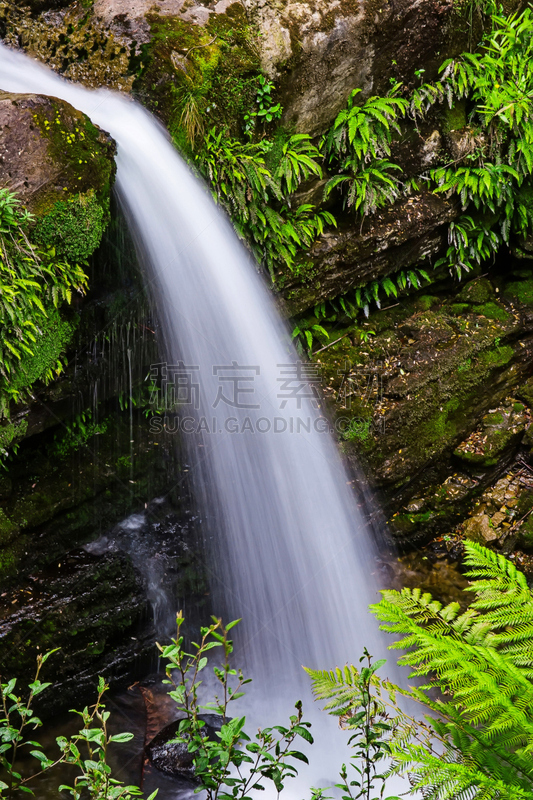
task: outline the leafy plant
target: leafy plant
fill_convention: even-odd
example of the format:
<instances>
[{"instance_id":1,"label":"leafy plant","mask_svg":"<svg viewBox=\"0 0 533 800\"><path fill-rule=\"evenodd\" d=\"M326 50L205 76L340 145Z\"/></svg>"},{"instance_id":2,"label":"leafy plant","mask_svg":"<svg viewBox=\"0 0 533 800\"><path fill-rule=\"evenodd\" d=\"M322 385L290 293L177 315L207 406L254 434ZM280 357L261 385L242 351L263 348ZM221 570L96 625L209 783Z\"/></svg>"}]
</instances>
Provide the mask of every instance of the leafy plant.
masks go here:
<instances>
[{"instance_id":1,"label":"leafy plant","mask_svg":"<svg viewBox=\"0 0 533 800\"><path fill-rule=\"evenodd\" d=\"M70 739L61 736L56 739L66 763L76 766L79 771L73 786L63 785L59 786L59 792L65 791L75 800L80 800L88 796L93 800L130 800L134 797L142 797L143 793L138 787L130 785L126 786L119 780L112 778L111 768L107 762L108 747L112 743L125 743L133 739L133 734L127 732L111 735L108 730L107 724L110 714L102 702L102 698L108 687L101 676L98 685L98 696L96 702L91 708L87 707L82 712L76 711L83 721L83 728ZM147 800L154 800L158 792L156 789ZM83 756L82 749L86 749L88 757Z\"/></svg>"},{"instance_id":2,"label":"leafy plant","mask_svg":"<svg viewBox=\"0 0 533 800\"><path fill-rule=\"evenodd\" d=\"M58 436L56 435L52 449L52 453L60 457L64 457L73 450L81 448L92 436L105 433L109 424L109 420L105 419L98 423L93 420L92 411L89 409L78 414L69 425L65 425L65 431Z\"/></svg>"},{"instance_id":3,"label":"leafy plant","mask_svg":"<svg viewBox=\"0 0 533 800\"><path fill-rule=\"evenodd\" d=\"M7 388L12 380L23 357L34 355L34 344L42 334L51 309L57 308L62 302L70 303L73 291L84 293L87 283L87 277L79 264L72 265L56 257L54 249L38 250L29 241L29 226L33 218L21 205L15 195L6 189L0 189L0 324L2 328L2 342L0 346L0 374Z\"/></svg>"},{"instance_id":4,"label":"leafy plant","mask_svg":"<svg viewBox=\"0 0 533 800\"><path fill-rule=\"evenodd\" d=\"M327 211L316 213L311 205L305 204L292 211L284 203L282 187L266 166L264 157L270 146L264 142L243 144L212 128L204 139L204 148L195 156L200 169L210 182L215 199L224 205L231 217L238 233L248 242L258 261L264 265L273 277L276 266L283 262L291 269L295 254L299 248L310 246L316 237L321 234L326 224L335 224L334 217ZM313 151L310 144L305 145L299 140L294 144L291 155L287 149L286 157L291 159L290 166L286 165L284 183L294 188L297 175L302 176L310 169ZM293 148L303 149L300 154Z\"/></svg>"},{"instance_id":5,"label":"leafy plant","mask_svg":"<svg viewBox=\"0 0 533 800\"><path fill-rule=\"evenodd\" d=\"M448 248L445 256L436 261L435 268L445 264L451 273L460 279L463 272L469 272L475 264L480 264L495 254L502 240L495 231L491 230L490 226L481 220L476 222L469 215L463 215L456 221L452 221L448 228Z\"/></svg>"},{"instance_id":6,"label":"leafy plant","mask_svg":"<svg viewBox=\"0 0 533 800\"><path fill-rule=\"evenodd\" d=\"M229 717L229 709L243 694L242 689L250 680L243 677L242 672L231 667L230 662L233 646L228 634L238 620L225 625L214 617L211 626L201 628L201 639L198 644L192 643L193 653L186 652L180 630L184 620L181 612L177 616L178 636L166 647L159 647L166 662L166 682L172 686L170 694L184 718L180 724L176 741L187 745L188 751L193 754L196 780L199 784L195 791L205 791L208 800L246 800L252 791L265 790L266 781L270 781L278 792L282 791L287 779L298 774L292 760L307 762L307 756L292 747L298 736L311 744L313 740L309 731L310 723L303 721L301 702L296 703L296 713L290 717L288 726L275 726L258 730L254 742L245 731L245 717ZM200 673L208 667L208 654L214 648L221 648L221 663L212 669L221 693L210 702L200 705L198 690L201 683ZM215 741L207 735L201 710L219 716L221 725Z\"/></svg>"},{"instance_id":7,"label":"leafy plant","mask_svg":"<svg viewBox=\"0 0 533 800\"><path fill-rule=\"evenodd\" d=\"M310 355L315 341L322 343L329 340L329 335L326 329L318 323L312 320L301 320L292 330L291 338L296 340L296 346L299 353L303 353L305 348Z\"/></svg>"},{"instance_id":8,"label":"leafy plant","mask_svg":"<svg viewBox=\"0 0 533 800\"><path fill-rule=\"evenodd\" d=\"M374 213L378 208L394 203L400 193L399 179L392 172L396 170L401 171L399 166L383 158L390 155L393 134L400 132L400 120L404 117L408 107L408 101L395 95L399 88L395 85L388 97L371 97L360 106L356 105L356 99L361 90L357 89L352 92L348 100L347 107L338 114L331 129L325 138L325 149L330 163L336 166L337 174L331 177L326 186L324 194L325 198L338 186L346 191L345 205L360 213L364 221L365 215Z\"/></svg>"},{"instance_id":9,"label":"leafy plant","mask_svg":"<svg viewBox=\"0 0 533 800\"><path fill-rule=\"evenodd\" d=\"M348 98L347 105L337 116L331 129L325 137L325 151L335 158L345 157L364 162L389 156L393 133L400 133L399 120L404 117L408 107L408 100L395 96L398 87L394 87L388 97L372 96L360 106L356 104L356 99L362 89L355 89Z\"/></svg>"},{"instance_id":10,"label":"leafy plant","mask_svg":"<svg viewBox=\"0 0 533 800\"><path fill-rule=\"evenodd\" d=\"M387 590L382 592L382 601L370 607L381 622L382 629L394 635L396 640L390 647L404 651L398 662L412 668L411 678L426 679L424 684L404 691L373 673L369 678L369 688L375 695L375 719L385 716L385 748L391 760L390 774L403 774L409 777L413 793L418 792L427 800L504 800L533 798L533 767L531 759L533 736L533 594L523 574L503 556L471 542L465 542L465 561L471 583L466 589L476 597L464 612L456 601L445 606L419 589ZM331 672L310 672L316 695L329 700L328 709L341 717L342 724L348 727L360 711L363 697L361 673L351 667ZM417 702L430 712L425 722L416 720L400 709L397 700L398 692Z\"/></svg>"},{"instance_id":11,"label":"leafy plant","mask_svg":"<svg viewBox=\"0 0 533 800\"><path fill-rule=\"evenodd\" d=\"M269 123L282 117L283 109L279 102L275 104L271 95L274 89L274 84L262 75L258 75L258 86L256 96L256 101L257 109L252 110L244 116L245 126L245 134L251 138L256 130L257 122Z\"/></svg>"},{"instance_id":12,"label":"leafy plant","mask_svg":"<svg viewBox=\"0 0 533 800\"><path fill-rule=\"evenodd\" d=\"M55 763L43 753L41 745L37 742L26 738L28 727L33 732L43 724L40 718L35 715L32 705L35 697L52 684L41 682L40 677L41 670L43 665L54 651L37 656L37 663L36 672L33 680L29 685L29 694L26 700L15 693L17 680L13 678L4 684L0 684L0 701L1 705L0 718L0 763L5 772L7 782L0 780L0 797L5 791L10 794L19 789L24 792L31 793L30 789L26 786L29 778L23 778L16 768L17 757L21 748L34 748L29 752L38 761L40 768L37 774L51 767Z\"/></svg>"},{"instance_id":13,"label":"leafy plant","mask_svg":"<svg viewBox=\"0 0 533 800\"><path fill-rule=\"evenodd\" d=\"M0 797L10 797L19 792L34 794L31 784L36 778L60 764L65 763L78 767L79 772L73 786L60 785L59 792L66 791L76 800L89 797L93 800L130 800L134 797L142 797L142 791L136 786L126 786L111 776L111 769L107 762L108 747L112 743L126 743L134 737L131 733L109 734L107 724L110 714L101 700L108 688L103 678L99 678L98 695L95 705L76 713L81 717L83 725L79 732L69 739L63 736L57 738L60 754L55 760L46 755L41 744L28 738L26 730L31 727L31 733L42 726L42 721L36 716L32 707L34 698L53 685L49 682L43 683L40 679L41 669L49 657L57 651L53 650L37 657L37 666L34 679L29 685L29 693L26 700L16 694L16 678L0 685L0 764L3 769L6 780L0 780ZM17 761L20 749L32 747L30 754L39 762L37 771L24 778L18 770ZM147 799L154 800L157 790Z\"/></svg>"},{"instance_id":14,"label":"leafy plant","mask_svg":"<svg viewBox=\"0 0 533 800\"><path fill-rule=\"evenodd\" d=\"M391 719L386 707L374 690L376 671L386 663L384 659L372 663L372 658L365 647L363 656L358 660L367 664L359 669L347 666L330 671L313 670L303 667L312 679L313 690L317 699L327 699L328 703L324 707L330 714L339 718L341 725L351 733L348 743L355 750L349 765L351 774L355 773L355 777L351 780L346 764L342 765L340 776L343 782L335 786L342 791L342 800L383 800L387 778L386 761L391 752L389 742L395 731L395 721ZM389 796L386 800L399 800L398 797Z\"/></svg>"},{"instance_id":15,"label":"leafy plant","mask_svg":"<svg viewBox=\"0 0 533 800\"><path fill-rule=\"evenodd\" d=\"M322 179L322 169L317 160L322 157L320 150L313 144L309 135L305 134L295 134L284 143L280 159L275 172L275 177L279 184L284 195L292 194L304 180L308 179L312 175Z\"/></svg>"},{"instance_id":16,"label":"leafy plant","mask_svg":"<svg viewBox=\"0 0 533 800\"><path fill-rule=\"evenodd\" d=\"M402 170L399 166L382 159L373 161L368 165L362 165L358 159L350 158L344 161L342 167L348 174L336 175L329 180L325 188L324 197L328 197L334 188L341 186L347 190L345 201L346 206L360 212L363 218L368 214L374 213L377 209L393 203L400 195L398 179L392 174L391 170Z\"/></svg>"}]
</instances>

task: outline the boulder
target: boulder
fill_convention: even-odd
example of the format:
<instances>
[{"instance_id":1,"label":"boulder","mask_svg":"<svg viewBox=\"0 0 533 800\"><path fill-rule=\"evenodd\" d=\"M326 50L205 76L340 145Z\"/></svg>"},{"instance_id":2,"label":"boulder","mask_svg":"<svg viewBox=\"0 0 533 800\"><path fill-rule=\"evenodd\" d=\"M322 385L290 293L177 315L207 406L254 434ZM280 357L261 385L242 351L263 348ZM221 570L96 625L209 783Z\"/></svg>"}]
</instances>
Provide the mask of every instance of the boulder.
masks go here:
<instances>
[{"instance_id":1,"label":"boulder","mask_svg":"<svg viewBox=\"0 0 533 800\"><path fill-rule=\"evenodd\" d=\"M465 537L470 540L482 544L490 543L497 540L498 536L491 524L487 514L472 516L465 525L464 532Z\"/></svg>"},{"instance_id":2,"label":"boulder","mask_svg":"<svg viewBox=\"0 0 533 800\"><path fill-rule=\"evenodd\" d=\"M166 726L147 744L145 751L151 764L161 772L172 777L180 776L189 778L194 776L193 756L188 750L186 744L172 741L177 735L183 716ZM222 727L222 717L210 714L199 716L205 723L204 730L210 740L216 740L216 734Z\"/></svg>"},{"instance_id":3,"label":"boulder","mask_svg":"<svg viewBox=\"0 0 533 800\"><path fill-rule=\"evenodd\" d=\"M64 204L71 198L93 193L99 203L107 207L110 189L115 173L115 145L108 135L92 124L87 117L62 100L31 94L20 95L8 93L0 93L0 185L14 191L29 210L41 216L50 211L58 202Z\"/></svg>"}]
</instances>

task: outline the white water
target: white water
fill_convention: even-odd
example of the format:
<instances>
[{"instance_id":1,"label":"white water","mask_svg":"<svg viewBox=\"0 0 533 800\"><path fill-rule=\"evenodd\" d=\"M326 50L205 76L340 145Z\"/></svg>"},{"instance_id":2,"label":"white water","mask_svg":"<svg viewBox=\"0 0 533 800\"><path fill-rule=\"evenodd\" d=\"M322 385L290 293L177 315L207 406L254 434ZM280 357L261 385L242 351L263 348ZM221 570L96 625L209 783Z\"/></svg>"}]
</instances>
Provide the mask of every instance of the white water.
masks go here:
<instances>
[{"instance_id":1,"label":"white water","mask_svg":"<svg viewBox=\"0 0 533 800\"><path fill-rule=\"evenodd\" d=\"M189 171L161 127L140 105L104 90L93 92L66 82L23 55L0 48L0 88L10 91L60 96L85 113L117 141L117 190L142 257L164 326L169 363L196 366L202 404L193 416L216 420L216 432L185 435L191 446L190 464L193 483L202 510L211 559L210 566L214 606L228 617L243 617L237 651L259 683L269 681L269 711L277 696L288 695L293 701L302 696L306 682L300 664L324 668L357 660L365 645L376 655L385 648L366 607L375 597L372 544L347 483L348 479L330 434L318 431L289 432L291 418L315 421L321 414L305 399L299 409L293 399L281 410L281 365L298 360L266 290L225 216L217 209L203 185ZM212 369L234 363L258 369L236 371L255 380L240 384L255 393L239 395L238 400L261 406L253 409L237 409L220 402L213 408L219 387L232 399L231 382L220 383L219 377L237 374ZM231 433L225 427L240 429L247 417L254 428L258 419L285 420L286 433ZM331 773L333 756L336 768L347 755L329 755L321 748L321 771ZM333 730L324 716L320 718L327 740Z\"/></svg>"}]
</instances>

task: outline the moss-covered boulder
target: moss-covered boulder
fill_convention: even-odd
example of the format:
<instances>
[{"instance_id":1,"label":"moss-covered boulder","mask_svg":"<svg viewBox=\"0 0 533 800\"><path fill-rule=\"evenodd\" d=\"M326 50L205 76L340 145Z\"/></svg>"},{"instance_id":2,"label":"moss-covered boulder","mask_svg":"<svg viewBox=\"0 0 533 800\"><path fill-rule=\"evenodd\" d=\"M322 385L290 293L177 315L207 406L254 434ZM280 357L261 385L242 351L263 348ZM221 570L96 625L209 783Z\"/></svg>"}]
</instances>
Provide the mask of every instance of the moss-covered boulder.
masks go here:
<instances>
[{"instance_id":1,"label":"moss-covered boulder","mask_svg":"<svg viewBox=\"0 0 533 800\"><path fill-rule=\"evenodd\" d=\"M115 146L109 136L91 123L87 117L62 100L36 95L21 95L2 93L0 97L0 125L2 132L0 143L0 185L14 191L24 205L41 219L49 215L38 236L47 244L56 244L56 236L61 247L69 248L68 236L87 236L89 224L94 225L99 234L98 243L108 216L110 191L115 172Z\"/></svg>"}]
</instances>

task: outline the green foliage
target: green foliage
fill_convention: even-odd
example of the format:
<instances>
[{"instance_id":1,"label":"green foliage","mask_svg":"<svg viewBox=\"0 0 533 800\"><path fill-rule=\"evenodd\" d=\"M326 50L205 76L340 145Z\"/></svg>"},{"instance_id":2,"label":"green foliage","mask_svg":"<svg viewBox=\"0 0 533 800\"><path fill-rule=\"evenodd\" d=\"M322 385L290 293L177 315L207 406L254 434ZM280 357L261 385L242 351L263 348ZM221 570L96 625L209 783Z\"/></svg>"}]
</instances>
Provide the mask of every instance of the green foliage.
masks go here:
<instances>
[{"instance_id":1,"label":"green foliage","mask_svg":"<svg viewBox=\"0 0 533 800\"><path fill-rule=\"evenodd\" d=\"M533 764L531 756L533 736L533 595L523 574L505 557L471 542L465 542L466 562L471 585L466 589L476 597L465 612L456 601L445 606L420 590L384 591L382 600L371 607L385 630L394 635L396 641L390 647L404 651L398 662L412 667L411 677L427 679L425 684L404 691L375 674L382 661L358 671L354 666L330 671L309 671L317 698L328 700L325 708L349 730L365 721L368 730L374 733L377 742L369 770L376 772L375 760L390 759L388 774L408 775L412 791L426 800L531 800L533 796ZM410 716L398 705L398 693L418 702L431 713L423 722Z\"/></svg>"},{"instance_id":2,"label":"green foliage","mask_svg":"<svg viewBox=\"0 0 533 800\"><path fill-rule=\"evenodd\" d=\"M460 279L463 272L469 272L475 264L479 264L495 255L501 240L497 233L481 220L476 223L470 215L463 215L456 221L451 222L448 228L448 248L445 256L436 261L435 268L445 264L451 273L456 275Z\"/></svg>"},{"instance_id":3,"label":"green foliage","mask_svg":"<svg viewBox=\"0 0 533 800\"><path fill-rule=\"evenodd\" d=\"M374 96L365 101L362 106L356 105L355 100L361 89L355 89L349 97L346 108L338 114L325 140L326 152L338 158L343 157L354 158L360 163L389 156L393 132L400 132L399 120L404 117L408 107L408 100L394 96L395 90L387 97Z\"/></svg>"},{"instance_id":4,"label":"green foliage","mask_svg":"<svg viewBox=\"0 0 533 800\"><path fill-rule=\"evenodd\" d=\"M309 730L310 724L304 721L300 701L296 705L296 714L291 716L288 725L259 729L253 740L245 731L246 717L229 717L228 712L233 703L243 695L242 687L251 681L229 665L234 646L227 634L239 621L232 622L225 626L215 618L210 626L201 629L201 639L198 644L192 643L192 654L184 650L184 639L180 632L184 620L181 613L177 615L178 634L169 646L159 648L166 663L167 683L172 686L170 694L185 717L180 724L176 741L187 744L188 751L194 756L195 777L199 781L195 792L204 791L208 800L244 800L250 797L250 792L265 790L267 781L273 783L277 792L282 792L287 779L298 773L292 761L307 762L307 756L292 747L298 736L311 744L313 740ZM198 694L201 673L208 665L208 654L214 648L221 648L221 664L212 668L220 693L212 702L200 705ZM202 709L220 717L221 727L216 740L210 739L206 734L204 722L200 716Z\"/></svg>"},{"instance_id":5,"label":"green foliage","mask_svg":"<svg viewBox=\"0 0 533 800\"><path fill-rule=\"evenodd\" d=\"M342 434L342 438L348 441L365 441L370 437L371 433L372 421L363 419L352 419L347 427Z\"/></svg>"},{"instance_id":6,"label":"green foliage","mask_svg":"<svg viewBox=\"0 0 533 800\"><path fill-rule=\"evenodd\" d=\"M349 765L356 776L350 781L347 767L343 763L340 775L343 782L335 785L341 792L342 800L383 800L387 779L386 760L390 755L389 739L394 731L394 724L390 719L386 707L373 689L376 671L384 664L385 660L373 662L366 648L359 662L367 661L367 665L358 670L352 665L330 671L313 670L303 667L312 679L313 690L316 698L329 700L324 707L330 714L339 718L343 727L352 733L348 741L355 752ZM379 796L372 796L379 785ZM400 800L396 797L389 797L385 800Z\"/></svg>"},{"instance_id":7,"label":"green foliage","mask_svg":"<svg viewBox=\"0 0 533 800\"><path fill-rule=\"evenodd\" d=\"M344 319L354 321L359 317L361 310L367 319L374 304L380 310L383 301L383 297L396 299L400 293L420 288L422 281L432 282L426 270L419 269L403 270L368 283L332 300L324 301L316 305L313 310L314 317L305 316L297 319L292 332L292 338L296 340L296 346L299 353L306 351L310 354L316 341L323 344L329 340L329 334L323 323L332 324ZM358 335L361 341L366 341L373 332L369 331L357 330Z\"/></svg>"},{"instance_id":8,"label":"green foliage","mask_svg":"<svg viewBox=\"0 0 533 800\"><path fill-rule=\"evenodd\" d=\"M360 212L364 218L368 213L372 214L379 208L392 204L400 195L398 179L392 174L391 170L401 170L399 166L382 159L374 160L368 165L362 165L358 159L351 158L343 161L343 170L349 171L349 174L336 175L327 182L325 193L326 199L334 188L341 186L347 190L345 201L346 206Z\"/></svg>"},{"instance_id":9,"label":"green foliage","mask_svg":"<svg viewBox=\"0 0 533 800\"><path fill-rule=\"evenodd\" d=\"M312 175L318 178L322 178L322 169L317 160L322 158L320 150L312 144L311 137L305 134L294 134L283 145L280 159L275 172L275 177L284 195L289 195L295 192L300 184Z\"/></svg>"},{"instance_id":10,"label":"green foliage","mask_svg":"<svg viewBox=\"0 0 533 800\"><path fill-rule=\"evenodd\" d=\"M457 222L458 230L450 232L446 262L458 276L493 253L500 243L508 244L513 233L525 237L533 228L533 216L530 203L533 162L533 73L532 61L533 39L533 21L531 9L527 8L522 13L504 17L495 13L492 17L492 31L487 35L479 52L463 54L460 58L446 61L441 68L441 78L436 84L426 84L415 91L411 99L410 110L413 115L423 115L433 104L447 100L450 109L457 101L467 100L471 110L467 132L469 144L459 161L430 171L429 179L434 191L458 196L466 216ZM483 214L483 221L473 223L472 216L474 209Z\"/></svg>"},{"instance_id":11,"label":"green foliage","mask_svg":"<svg viewBox=\"0 0 533 800\"><path fill-rule=\"evenodd\" d=\"M66 456L72 451L83 447L89 439L96 435L106 433L110 421L106 419L98 423L93 420L92 410L88 409L78 414L70 424L66 425L64 430L60 434L56 435L51 450L52 455L62 458Z\"/></svg>"},{"instance_id":12,"label":"green foliage","mask_svg":"<svg viewBox=\"0 0 533 800\"><path fill-rule=\"evenodd\" d=\"M0 685L0 762L5 780L0 779L0 797L12 798L16 793L35 794L30 785L36 778L60 764L70 764L78 769L73 786L61 785L57 791L67 793L76 800L89 797L93 800L130 800L143 794L137 786L126 786L113 778L107 760L108 745L112 743L126 743L134 737L131 733L108 734L107 723L110 715L101 700L108 688L103 678L99 678L98 695L95 705L80 712L74 711L82 718L82 728L68 740L64 735L56 739L61 754L55 759L46 755L41 744L27 736L42 726L41 720L36 716L32 707L35 697L53 685L49 682L43 683L40 679L41 670L48 657L57 651L53 650L38 656L35 677L28 687L29 692L26 700L16 693L16 678ZM37 762L36 771L24 778L18 770L17 759L21 750L31 748L29 753ZM147 799L154 800L157 794L157 790Z\"/></svg>"},{"instance_id":13,"label":"green foliage","mask_svg":"<svg viewBox=\"0 0 533 800\"><path fill-rule=\"evenodd\" d=\"M436 262L436 266L446 265L452 274L460 279L463 273L493 257L500 245L509 245L512 236L525 237L533 231L533 187L531 181L533 166L533 20L531 8L507 17L493 13L491 31L486 34L478 53L467 53L442 65L440 80L417 87L408 99L398 97L399 86L395 83L388 97L372 97L357 106L359 89L352 93L344 110L340 112L324 140L328 162L335 172L326 185L325 197L338 187L343 192L344 204L364 217L393 202L422 183L435 192L458 198L464 214L449 225L447 254ZM394 174L400 168L389 159L394 136L399 134L401 120L408 114L415 122L436 104L446 102L451 109L466 107L469 113L459 157L405 184ZM474 14L483 17L495 10L494 4L469 0L462 9L468 8L470 31ZM368 312L370 300L376 299L377 281L360 290L360 305Z\"/></svg>"},{"instance_id":14,"label":"green foliage","mask_svg":"<svg viewBox=\"0 0 533 800\"><path fill-rule=\"evenodd\" d=\"M310 246L316 237L321 234L326 224L336 224L333 216L327 211L316 213L311 205L305 204L292 211L285 203L283 188L295 187L297 182L319 168L313 158L315 150L307 140L296 137L290 138L284 151L275 177L266 166L265 156L271 145L265 142L243 144L212 127L204 139L203 147L196 156L196 162L204 176L209 180L215 199L227 209L239 234L246 239L259 262L265 266L273 277L276 266L282 263L291 268L298 249Z\"/></svg>"},{"instance_id":15,"label":"green foliage","mask_svg":"<svg viewBox=\"0 0 533 800\"><path fill-rule=\"evenodd\" d=\"M299 353L303 353L305 349L310 355L316 339L320 344L329 341L329 335L326 329L314 320L301 319L295 326L292 331L291 338L296 340L296 346Z\"/></svg>"},{"instance_id":16,"label":"green foliage","mask_svg":"<svg viewBox=\"0 0 533 800\"><path fill-rule=\"evenodd\" d=\"M282 106L278 103L274 103L272 96L274 88L274 84L262 75L259 74L257 91L255 99L257 108L244 115L245 124L244 129L246 135L251 138L255 133L258 122L265 124L281 118L283 110Z\"/></svg>"},{"instance_id":17,"label":"green foliage","mask_svg":"<svg viewBox=\"0 0 533 800\"><path fill-rule=\"evenodd\" d=\"M83 263L89 258L100 243L106 223L106 217L103 207L98 201L93 190L85 194L81 194L64 202L57 202L49 213L38 221L32 233L32 239L39 246L45 248L54 248L57 256L76 263Z\"/></svg>"},{"instance_id":18,"label":"green foliage","mask_svg":"<svg viewBox=\"0 0 533 800\"><path fill-rule=\"evenodd\" d=\"M57 308L52 307L47 310L47 317L40 323L40 335L32 346L32 355L24 353L17 364L16 371L12 373L10 381L1 386L2 392L0 396L0 410L7 416L9 412L9 401L17 402L27 396L28 388L39 380L48 383L60 375L65 366L64 351L71 339L75 328L76 318L72 321L68 321L62 318Z\"/></svg>"},{"instance_id":19,"label":"green foliage","mask_svg":"<svg viewBox=\"0 0 533 800\"><path fill-rule=\"evenodd\" d=\"M473 543L465 542L466 562L472 583L467 590L475 594L475 601L462 613L458 602L444 606L419 589L382 592L383 599L372 608L385 630L394 634L398 640L390 647L405 650L398 662L412 667L412 676L430 678L425 685L412 689L408 695L425 705L435 715L428 718L432 731L424 743L401 740L391 743L394 771L408 772L415 787L423 788L424 797L441 800L469 798L533 798L533 765L530 754L533 743L533 647L533 596L524 576L503 556ZM442 692L437 700L430 691L435 686Z\"/></svg>"},{"instance_id":20,"label":"green foliage","mask_svg":"<svg viewBox=\"0 0 533 800\"><path fill-rule=\"evenodd\" d=\"M392 170L400 170L399 166L387 160L384 156L389 156L393 133L400 133L399 120L404 117L408 106L407 100L394 96L398 87L394 87L389 97L371 97L360 106L354 104L361 89L356 89L351 93L346 108L338 114L331 129L325 138L325 148L331 162L339 174L333 176L326 185L325 198L339 185L346 192L345 205L364 216L394 202L400 194L399 182Z\"/></svg>"},{"instance_id":21,"label":"green foliage","mask_svg":"<svg viewBox=\"0 0 533 800\"><path fill-rule=\"evenodd\" d=\"M99 678L97 702L90 709L86 707L83 711L74 712L81 717L83 725L79 732L69 739L59 736L57 740L64 762L78 768L78 773L73 786L63 785L59 786L59 792L65 791L75 800L80 800L88 796L93 800L130 800L134 797L142 797L142 791L136 786L124 786L122 782L112 777L110 767L107 761L107 751L111 743L126 743L134 737L132 733L122 733L111 735L108 731L107 724L110 714L101 700L108 688L103 678ZM154 800L157 794L157 790L147 799ZM84 748L87 752L88 758L83 755Z\"/></svg>"},{"instance_id":22,"label":"green foliage","mask_svg":"<svg viewBox=\"0 0 533 800\"><path fill-rule=\"evenodd\" d=\"M27 729L31 728L32 733L42 725L40 718L35 715L32 706L35 697L52 684L42 683L39 678L42 666L46 661L53 651L37 657L37 666L34 679L29 685L29 693L26 701L15 693L16 679L12 679L4 684L0 684L0 763L5 773L6 781L0 779L0 797L7 791L10 795L18 789L27 792L31 791L24 785L26 781L16 769L16 761L18 752L23 748L34 748L29 752L39 763L41 769L46 769L53 765L52 761L45 756L39 743L27 738Z\"/></svg>"},{"instance_id":23,"label":"green foliage","mask_svg":"<svg viewBox=\"0 0 533 800\"><path fill-rule=\"evenodd\" d=\"M0 371L1 389L6 392L13 381L20 387L20 383L17 379L23 359L34 356L39 337L43 335L52 314L63 303L71 301L73 291L84 292L88 279L79 265L72 265L57 257L54 248L39 251L29 242L28 227L32 219L14 195L3 188L0 192L0 323L2 327L2 342L0 346Z\"/></svg>"}]
</instances>

